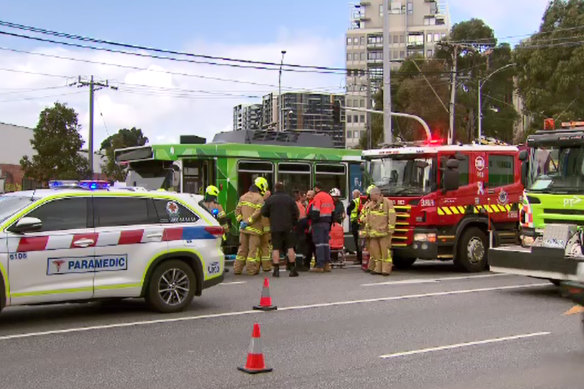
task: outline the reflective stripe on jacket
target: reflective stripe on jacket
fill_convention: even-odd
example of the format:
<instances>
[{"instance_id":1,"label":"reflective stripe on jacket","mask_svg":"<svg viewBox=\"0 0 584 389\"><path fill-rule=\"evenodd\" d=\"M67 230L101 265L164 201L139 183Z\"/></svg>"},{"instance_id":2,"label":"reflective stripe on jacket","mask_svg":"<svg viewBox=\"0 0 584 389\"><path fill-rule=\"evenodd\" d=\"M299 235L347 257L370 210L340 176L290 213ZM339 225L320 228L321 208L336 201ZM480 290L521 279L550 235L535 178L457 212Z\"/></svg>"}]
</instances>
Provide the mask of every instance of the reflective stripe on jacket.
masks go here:
<instances>
[{"instance_id":1,"label":"reflective stripe on jacket","mask_svg":"<svg viewBox=\"0 0 584 389\"><path fill-rule=\"evenodd\" d=\"M264 199L259 193L250 191L241 196L236 208L235 213L237 221L246 223L249 225L241 232L256 235L261 235L263 232L263 227L261 217L261 209L264 203Z\"/></svg>"},{"instance_id":2,"label":"reflective stripe on jacket","mask_svg":"<svg viewBox=\"0 0 584 389\"><path fill-rule=\"evenodd\" d=\"M359 214L360 202L360 198L357 198L352 200L352 208L350 212L350 223L354 223L358 222Z\"/></svg>"},{"instance_id":3,"label":"reflective stripe on jacket","mask_svg":"<svg viewBox=\"0 0 584 389\"><path fill-rule=\"evenodd\" d=\"M396 213L392 202L386 198L384 198L379 202L370 202L367 207L366 226L366 230L369 237L373 238L378 237L382 237L390 235L395 231Z\"/></svg>"},{"instance_id":4,"label":"reflective stripe on jacket","mask_svg":"<svg viewBox=\"0 0 584 389\"><path fill-rule=\"evenodd\" d=\"M312 221L316 223L321 222L326 222L331 223L333 214L335 209L334 201L330 195L323 191L319 191L315 196L312 205L309 216Z\"/></svg>"}]
</instances>

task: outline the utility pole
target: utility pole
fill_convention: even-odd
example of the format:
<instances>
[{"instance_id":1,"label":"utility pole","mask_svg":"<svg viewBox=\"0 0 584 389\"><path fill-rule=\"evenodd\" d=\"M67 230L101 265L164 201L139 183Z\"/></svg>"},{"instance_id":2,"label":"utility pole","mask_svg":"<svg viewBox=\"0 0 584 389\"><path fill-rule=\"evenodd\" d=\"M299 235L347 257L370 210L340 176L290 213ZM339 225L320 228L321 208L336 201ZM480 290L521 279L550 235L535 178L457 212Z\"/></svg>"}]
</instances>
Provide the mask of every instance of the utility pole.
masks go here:
<instances>
[{"instance_id":1,"label":"utility pole","mask_svg":"<svg viewBox=\"0 0 584 389\"><path fill-rule=\"evenodd\" d=\"M283 128L282 123L283 100L282 97L281 87L282 71L284 56L286 54L286 50L282 50L281 53L281 61L279 71L279 81L278 88L279 86L278 97L278 105L277 103L278 109L278 132L281 132Z\"/></svg>"},{"instance_id":2,"label":"utility pole","mask_svg":"<svg viewBox=\"0 0 584 389\"><path fill-rule=\"evenodd\" d=\"M366 72L367 93L366 94L366 109L372 109L371 102L372 98L371 93L371 83L369 69L367 69ZM366 131L368 139L368 149L372 149L372 124L371 122L372 118L370 112L367 112L367 118Z\"/></svg>"},{"instance_id":3,"label":"utility pole","mask_svg":"<svg viewBox=\"0 0 584 389\"><path fill-rule=\"evenodd\" d=\"M451 91L449 115L450 116L449 121L448 144L450 145L454 143L455 135L455 109L456 93L457 71L457 67L458 45L453 45L453 67L451 75Z\"/></svg>"},{"instance_id":4,"label":"utility pole","mask_svg":"<svg viewBox=\"0 0 584 389\"><path fill-rule=\"evenodd\" d=\"M115 90L119 89L117 87L109 85L109 81L101 82L95 82L92 74L89 81L80 79L82 78L79 75L78 81L70 85L71 86L75 85L78 87L82 87L89 86L89 124L88 147L88 157L90 173L90 179L93 179L94 170L93 169L93 134L94 130L93 127L94 105L94 92L100 89L105 88L109 88Z\"/></svg>"},{"instance_id":5,"label":"utility pole","mask_svg":"<svg viewBox=\"0 0 584 389\"><path fill-rule=\"evenodd\" d=\"M384 20L383 25L383 85L384 83L383 94L384 128L384 144L391 144L393 141L393 135L391 117L391 77L390 73L391 69L390 62L390 42L389 19L389 0L383 0L383 16Z\"/></svg>"}]
</instances>

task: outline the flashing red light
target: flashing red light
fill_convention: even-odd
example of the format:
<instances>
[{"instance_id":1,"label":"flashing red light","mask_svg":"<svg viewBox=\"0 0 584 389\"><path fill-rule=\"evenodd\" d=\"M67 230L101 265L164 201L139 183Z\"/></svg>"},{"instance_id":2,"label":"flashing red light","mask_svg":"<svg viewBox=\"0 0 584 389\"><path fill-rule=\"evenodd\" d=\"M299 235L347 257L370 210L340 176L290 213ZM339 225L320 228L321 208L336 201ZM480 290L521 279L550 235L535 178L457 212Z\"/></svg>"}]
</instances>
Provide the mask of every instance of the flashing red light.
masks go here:
<instances>
[{"instance_id":1,"label":"flashing red light","mask_svg":"<svg viewBox=\"0 0 584 389\"><path fill-rule=\"evenodd\" d=\"M431 146L439 146L444 144L444 139L442 138L433 136L431 139L426 140L426 145Z\"/></svg>"}]
</instances>

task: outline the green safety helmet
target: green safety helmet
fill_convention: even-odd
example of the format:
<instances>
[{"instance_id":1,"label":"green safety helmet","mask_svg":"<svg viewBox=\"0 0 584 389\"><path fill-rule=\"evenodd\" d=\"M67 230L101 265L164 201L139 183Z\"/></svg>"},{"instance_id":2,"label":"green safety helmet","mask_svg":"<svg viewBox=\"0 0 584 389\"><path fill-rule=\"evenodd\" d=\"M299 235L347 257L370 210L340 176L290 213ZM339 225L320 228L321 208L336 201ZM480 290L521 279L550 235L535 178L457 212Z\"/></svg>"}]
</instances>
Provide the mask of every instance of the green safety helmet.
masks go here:
<instances>
[{"instance_id":1,"label":"green safety helmet","mask_svg":"<svg viewBox=\"0 0 584 389\"><path fill-rule=\"evenodd\" d=\"M269 189L267 180L263 177L257 177L254 182L254 185L259 189L261 194L264 195L268 189Z\"/></svg>"},{"instance_id":2,"label":"green safety helmet","mask_svg":"<svg viewBox=\"0 0 584 389\"><path fill-rule=\"evenodd\" d=\"M373 184L369 186L368 186L366 190L366 194L369 195L370 195L373 188L375 188L375 185Z\"/></svg>"},{"instance_id":3,"label":"green safety helmet","mask_svg":"<svg viewBox=\"0 0 584 389\"><path fill-rule=\"evenodd\" d=\"M215 186L214 185L210 185L206 188L205 193L208 195L218 197L219 193L219 189Z\"/></svg>"}]
</instances>

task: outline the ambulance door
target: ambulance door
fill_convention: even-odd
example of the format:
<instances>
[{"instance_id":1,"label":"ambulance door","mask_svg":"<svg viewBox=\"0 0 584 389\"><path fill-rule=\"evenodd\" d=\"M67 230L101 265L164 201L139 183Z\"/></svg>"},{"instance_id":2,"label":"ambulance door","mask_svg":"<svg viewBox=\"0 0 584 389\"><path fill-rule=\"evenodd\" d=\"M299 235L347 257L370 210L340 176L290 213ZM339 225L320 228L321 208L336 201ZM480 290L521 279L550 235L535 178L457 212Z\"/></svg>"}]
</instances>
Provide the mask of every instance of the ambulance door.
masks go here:
<instances>
[{"instance_id":1,"label":"ambulance door","mask_svg":"<svg viewBox=\"0 0 584 389\"><path fill-rule=\"evenodd\" d=\"M158 219L152 199L137 197L114 197L100 196L96 194L93 200L95 228L99 236L96 247L94 287L96 298L113 297L136 297L140 295L143 280L147 267L155 256L166 252L168 245L163 239L163 228Z\"/></svg>"},{"instance_id":2,"label":"ambulance door","mask_svg":"<svg viewBox=\"0 0 584 389\"><path fill-rule=\"evenodd\" d=\"M8 259L8 276L10 281L11 305L38 303L57 301L90 299L93 295L93 270L90 265L94 254L94 248L97 238L88 216L91 212L90 199L83 197L72 197L53 200L38 207L24 216L38 219L43 223L38 232L17 232L17 220L7 231Z\"/></svg>"}]
</instances>

